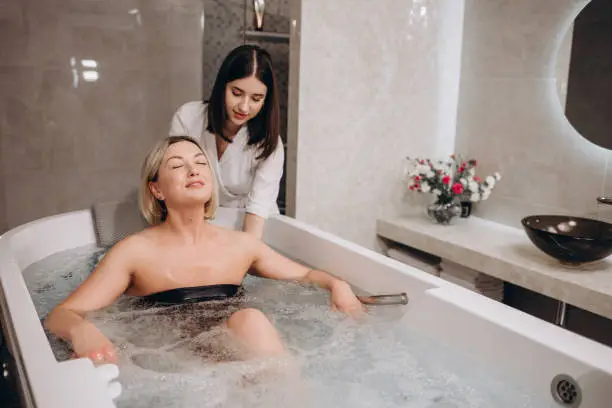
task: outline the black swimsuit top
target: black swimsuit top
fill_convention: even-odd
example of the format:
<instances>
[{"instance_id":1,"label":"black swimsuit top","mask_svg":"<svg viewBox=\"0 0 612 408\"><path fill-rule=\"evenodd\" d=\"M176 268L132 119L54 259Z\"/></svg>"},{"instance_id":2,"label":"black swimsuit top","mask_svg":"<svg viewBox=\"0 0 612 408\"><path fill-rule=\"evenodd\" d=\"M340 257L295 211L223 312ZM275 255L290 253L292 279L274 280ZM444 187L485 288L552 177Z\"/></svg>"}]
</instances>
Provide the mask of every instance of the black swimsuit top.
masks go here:
<instances>
[{"instance_id":1,"label":"black swimsuit top","mask_svg":"<svg viewBox=\"0 0 612 408\"><path fill-rule=\"evenodd\" d=\"M178 288L155 293L141 297L143 300L161 304L170 304L174 305L178 304L202 302L216 300L221 300L235 297L239 293L242 286L233 284L218 284L202 286Z\"/></svg>"}]
</instances>

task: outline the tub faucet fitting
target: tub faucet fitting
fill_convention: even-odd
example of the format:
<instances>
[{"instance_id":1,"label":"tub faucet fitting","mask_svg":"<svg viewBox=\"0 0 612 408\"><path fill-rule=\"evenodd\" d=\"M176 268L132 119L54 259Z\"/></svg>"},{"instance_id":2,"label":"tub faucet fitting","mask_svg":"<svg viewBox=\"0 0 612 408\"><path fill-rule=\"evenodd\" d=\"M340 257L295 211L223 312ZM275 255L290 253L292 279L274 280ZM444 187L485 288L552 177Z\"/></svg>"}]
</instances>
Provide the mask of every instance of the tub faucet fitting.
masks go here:
<instances>
[{"instance_id":1,"label":"tub faucet fitting","mask_svg":"<svg viewBox=\"0 0 612 408\"><path fill-rule=\"evenodd\" d=\"M357 296L358 300L367 305L397 305L399 304L404 305L408 304L408 297L406 293L399 293L395 294L376 295L366 296Z\"/></svg>"},{"instance_id":2,"label":"tub faucet fitting","mask_svg":"<svg viewBox=\"0 0 612 408\"><path fill-rule=\"evenodd\" d=\"M597 201L600 203L608 205L612 205L612 197L600 196L601 197L597 197Z\"/></svg>"}]
</instances>

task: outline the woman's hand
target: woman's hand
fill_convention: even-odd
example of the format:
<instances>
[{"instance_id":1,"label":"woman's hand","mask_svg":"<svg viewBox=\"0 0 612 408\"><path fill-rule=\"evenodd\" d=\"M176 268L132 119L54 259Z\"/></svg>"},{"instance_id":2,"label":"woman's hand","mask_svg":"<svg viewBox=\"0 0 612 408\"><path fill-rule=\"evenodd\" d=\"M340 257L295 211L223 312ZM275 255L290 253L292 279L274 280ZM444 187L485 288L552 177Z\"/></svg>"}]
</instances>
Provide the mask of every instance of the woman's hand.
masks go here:
<instances>
[{"instance_id":1,"label":"woman's hand","mask_svg":"<svg viewBox=\"0 0 612 408\"><path fill-rule=\"evenodd\" d=\"M365 311L365 307L358 299L347 282L337 280L331 286L331 294L332 308L336 309L355 317L359 317L363 315Z\"/></svg>"},{"instance_id":2,"label":"woman's hand","mask_svg":"<svg viewBox=\"0 0 612 408\"><path fill-rule=\"evenodd\" d=\"M91 359L94 365L98 365L108 363L116 364L118 360L115 348L108 338L96 327L91 322L84 322L73 329L70 337L74 353L72 358L79 358L83 357Z\"/></svg>"}]
</instances>

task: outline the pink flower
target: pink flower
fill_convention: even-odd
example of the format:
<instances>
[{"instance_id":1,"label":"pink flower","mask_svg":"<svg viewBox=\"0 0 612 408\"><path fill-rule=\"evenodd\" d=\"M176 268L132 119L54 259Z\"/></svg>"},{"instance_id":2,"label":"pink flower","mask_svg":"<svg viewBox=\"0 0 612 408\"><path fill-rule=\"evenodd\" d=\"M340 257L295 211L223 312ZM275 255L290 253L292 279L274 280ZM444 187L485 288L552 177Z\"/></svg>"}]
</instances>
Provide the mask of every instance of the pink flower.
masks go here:
<instances>
[{"instance_id":1,"label":"pink flower","mask_svg":"<svg viewBox=\"0 0 612 408\"><path fill-rule=\"evenodd\" d=\"M462 194L464 189L463 185L460 183L455 183L452 187L452 191L456 194Z\"/></svg>"},{"instance_id":2,"label":"pink flower","mask_svg":"<svg viewBox=\"0 0 612 408\"><path fill-rule=\"evenodd\" d=\"M416 181L420 181L421 179L421 177L417 175L417 176L414 177L415 182Z\"/></svg>"},{"instance_id":3,"label":"pink flower","mask_svg":"<svg viewBox=\"0 0 612 408\"><path fill-rule=\"evenodd\" d=\"M442 178L442 183L444 184L448 184L446 185L450 184L451 179L450 176L447 175Z\"/></svg>"},{"instance_id":4,"label":"pink flower","mask_svg":"<svg viewBox=\"0 0 612 408\"><path fill-rule=\"evenodd\" d=\"M482 182L482 179L480 177L476 176L474 176L474 181L478 182Z\"/></svg>"}]
</instances>

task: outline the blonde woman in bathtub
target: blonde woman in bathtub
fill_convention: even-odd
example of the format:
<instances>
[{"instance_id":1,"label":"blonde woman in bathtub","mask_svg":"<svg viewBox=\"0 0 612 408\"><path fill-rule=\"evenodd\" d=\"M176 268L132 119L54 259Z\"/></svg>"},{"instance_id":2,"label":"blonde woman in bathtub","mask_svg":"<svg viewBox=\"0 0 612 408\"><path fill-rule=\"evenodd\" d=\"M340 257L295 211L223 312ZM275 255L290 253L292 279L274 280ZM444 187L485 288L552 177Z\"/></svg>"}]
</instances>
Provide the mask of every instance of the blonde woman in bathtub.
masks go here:
<instances>
[{"instance_id":1,"label":"blonde woman in bathtub","mask_svg":"<svg viewBox=\"0 0 612 408\"><path fill-rule=\"evenodd\" d=\"M244 208L246 212L243 230L261 239L265 222L269 215L279 212L277 201L284 163L284 151L280 133L280 117L277 87L270 54L256 45L240 45L227 55L220 67L208 101L189 101L178 108L172 119L169 135L188 135L199 140L210 156L211 164L218 178L219 190L219 206L224 207Z\"/></svg>"},{"instance_id":2,"label":"blonde woman in bathtub","mask_svg":"<svg viewBox=\"0 0 612 408\"><path fill-rule=\"evenodd\" d=\"M195 140L184 136L167 138L159 142L147 157L143 166L140 199L141 211L152 227L122 240L111 249L92 273L72 294L51 311L44 324L51 333L71 343L76 357L90 357L96 364L118 361L113 344L83 315L89 312L109 306L124 294L167 303L181 303L187 296L203 294L199 301L236 296L247 271L251 268L263 277L313 283L330 290L333 307L350 314L359 314L364 309L348 284L321 271L311 270L278 254L253 235L216 226L206 221L214 217L216 206L216 191L215 178L206 153ZM254 309L246 308L235 312L223 322L231 334L245 346L243 357L283 355L285 350L278 333L264 314Z\"/></svg>"}]
</instances>

